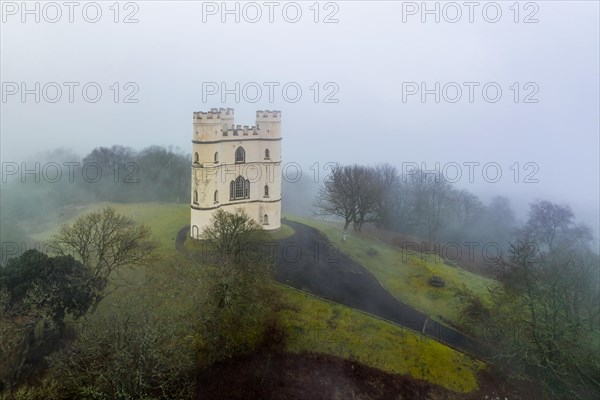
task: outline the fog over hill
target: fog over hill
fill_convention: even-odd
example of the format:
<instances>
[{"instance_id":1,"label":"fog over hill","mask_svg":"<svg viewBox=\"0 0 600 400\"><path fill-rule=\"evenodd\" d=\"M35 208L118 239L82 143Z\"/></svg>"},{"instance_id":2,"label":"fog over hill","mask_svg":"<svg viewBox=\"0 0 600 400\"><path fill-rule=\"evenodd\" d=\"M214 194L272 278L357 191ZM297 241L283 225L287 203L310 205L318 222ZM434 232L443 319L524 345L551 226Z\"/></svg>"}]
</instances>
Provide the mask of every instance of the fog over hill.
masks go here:
<instances>
[{"instance_id":1,"label":"fog over hill","mask_svg":"<svg viewBox=\"0 0 600 400\"><path fill-rule=\"evenodd\" d=\"M96 147L118 144L138 149L156 144L190 150L192 112L217 107L235 107L236 123L253 125L257 109L280 109L283 113L283 163L299 163L304 175L312 176L328 162L374 164L387 161L400 168L415 164L430 170L439 168L456 177L456 164L461 168L455 184L488 199L498 194L510 197L519 217L524 220L528 203L537 198L571 204L577 216L598 231L599 176L599 89L598 2L552 2L522 4L516 9L509 4L466 6L432 2L429 14L419 2L355 2L323 3L316 9L309 4L268 6L262 3L233 3L226 8L217 2L179 2L176 7L164 3L140 2L114 10L102 3L98 18L94 7L75 7L70 18L68 6L60 5L58 11L41 3L29 13L18 3L4 3L1 44L2 97L1 154L3 162L21 162L42 151L66 146L78 154L86 154Z\"/></svg>"}]
</instances>

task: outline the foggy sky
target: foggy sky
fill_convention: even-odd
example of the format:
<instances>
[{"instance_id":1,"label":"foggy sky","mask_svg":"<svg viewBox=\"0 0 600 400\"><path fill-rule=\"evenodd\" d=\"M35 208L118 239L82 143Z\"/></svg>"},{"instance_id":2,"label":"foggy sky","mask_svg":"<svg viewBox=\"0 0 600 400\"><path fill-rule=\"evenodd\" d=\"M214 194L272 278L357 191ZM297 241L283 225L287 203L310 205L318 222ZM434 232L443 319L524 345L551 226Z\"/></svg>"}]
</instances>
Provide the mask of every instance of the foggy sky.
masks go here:
<instances>
[{"instance_id":1,"label":"foggy sky","mask_svg":"<svg viewBox=\"0 0 600 400\"><path fill-rule=\"evenodd\" d=\"M191 151L192 112L217 107L235 107L236 124L254 125L256 109L275 109L283 111L283 163L300 163L303 173L313 175L310 166L318 162L323 178L323 164L330 161L368 163L390 162L402 170L402 163L424 163L428 169L453 163L461 164L463 174L456 185L474 192L485 201L498 193L510 197L522 220L527 203L537 198L569 203L579 219L591 225L598 236L599 170L599 2L538 1L537 24L521 22L531 10L520 9L519 22L515 24L510 2L499 2L503 15L497 23L486 22L482 16L483 1L474 13L474 22L469 24L466 6L458 23L434 22L432 15L422 24L420 14L403 16L403 2L336 2L338 23L313 23L312 2L301 3L302 16L297 24L284 21L280 6L275 9L273 24L268 22L267 7L259 1L263 14L258 23L235 22L230 14L223 24L220 13L202 16L203 2L136 2L138 24L113 23L112 2L100 3L103 15L97 24L84 21L80 7L74 11L74 22L69 24L66 6L58 23L34 22L32 15L22 24L20 15L4 15L1 30L1 81L27 84L55 82L97 82L104 92L98 103L87 103L76 88L73 104L68 102L65 86L57 104L9 95L1 104L1 161L21 162L38 152L66 146L83 155L98 146L125 145L138 149L152 144L171 145ZM437 82L478 82L473 104L468 101L466 86L458 103L435 102L431 94L423 104L418 95L402 100L403 82L425 82L430 89ZM202 82L224 82L231 88L251 82L279 82L274 103L269 103L265 85L260 101L252 103L243 98L237 104L230 94L224 103L218 95L202 99ZM110 86L117 81L124 96L123 84L133 81L139 88L138 103L114 103ZM495 81L504 92L497 103L486 102L481 95L481 86ZM303 89L302 99L295 103L284 100L280 87L294 81ZM493 184L484 180L480 168L487 163L498 163L503 177ZM537 103L523 103L522 97L530 91L522 88L528 81L538 86ZM327 81L338 85L337 103L323 103ZM465 163L478 162L473 182L469 182ZM310 86L319 82L321 100L315 104ZM510 86L519 82L521 100L515 104ZM536 167L535 184L522 181ZM320 9L320 21L335 8ZM515 183L514 162L519 162L520 175ZM119 20L133 10L120 10Z\"/></svg>"}]
</instances>

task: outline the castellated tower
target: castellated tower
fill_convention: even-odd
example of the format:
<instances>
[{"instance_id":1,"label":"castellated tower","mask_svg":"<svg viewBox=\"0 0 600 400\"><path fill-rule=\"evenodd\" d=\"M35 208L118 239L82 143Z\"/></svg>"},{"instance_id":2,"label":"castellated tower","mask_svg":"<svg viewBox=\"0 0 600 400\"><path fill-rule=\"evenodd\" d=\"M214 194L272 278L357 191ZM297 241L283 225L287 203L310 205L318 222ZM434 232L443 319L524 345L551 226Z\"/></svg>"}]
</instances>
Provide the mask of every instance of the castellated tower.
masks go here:
<instances>
[{"instance_id":1,"label":"castellated tower","mask_svg":"<svg viewBox=\"0 0 600 400\"><path fill-rule=\"evenodd\" d=\"M204 228L210 223L211 215L219 209L234 213L243 210L266 230L279 229L281 222L281 111L256 111L256 126L234 125L234 109L214 108L207 112L193 112L191 215L191 237L198 240Z\"/></svg>"}]
</instances>

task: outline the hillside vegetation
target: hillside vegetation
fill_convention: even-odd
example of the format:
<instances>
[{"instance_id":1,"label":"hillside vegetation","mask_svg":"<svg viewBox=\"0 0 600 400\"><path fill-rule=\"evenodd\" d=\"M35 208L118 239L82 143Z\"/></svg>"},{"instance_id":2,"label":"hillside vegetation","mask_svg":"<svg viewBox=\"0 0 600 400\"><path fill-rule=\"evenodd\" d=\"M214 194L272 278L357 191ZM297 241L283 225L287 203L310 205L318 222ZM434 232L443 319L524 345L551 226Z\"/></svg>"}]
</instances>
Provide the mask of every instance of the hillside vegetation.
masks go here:
<instances>
[{"instance_id":1,"label":"hillside vegetation","mask_svg":"<svg viewBox=\"0 0 600 400\"><path fill-rule=\"evenodd\" d=\"M427 381L452 391L464 393L478 389L477 374L485 368L485 364L433 340L401 327L347 307L335 304L275 283L275 289L281 296L281 304L278 315L285 329L287 337L285 349L296 354L307 352L327 354L353 360L389 373L402 374ZM179 315L194 304L190 300L176 295L184 292L183 286L178 288L176 282L181 282L185 287L190 285L170 260L177 263L180 258L175 249L175 239L179 229L188 224L189 206L161 203L98 203L86 206L65 208L58 216L48 215L47 220L34 226L38 228L29 232L37 240L47 240L61 224L73 222L77 217L94 210L108 206L140 223L144 223L151 228L153 238L159 242L158 262L150 268L126 273L123 278L139 282L153 282L157 289L153 303L157 301L164 307L172 308L172 315ZM400 263L398 250L391 247L372 243L356 238L350 238L343 250L364 264L394 291L402 291L404 286L400 285L403 274L394 273L393 268L407 265L413 268L412 278L415 282L427 274L430 268L439 268L442 272L444 266L428 262L418 265L412 255L408 264ZM103 315L128 296L131 288L114 292L91 318ZM333 240L337 230L332 226L324 223L298 219L302 222L318 227ZM427 304L420 309L430 309L443 300L430 299L427 303L416 289L411 297L416 304ZM373 245L378 251L376 258L381 265L380 270L374 269L375 262L366 255L366 250ZM273 240L293 234L293 230L285 225L283 229L272 234ZM450 269L444 279L460 279L459 270ZM186 248L194 249L194 244L186 240ZM394 261L390 269L382 266L389 261ZM159 282L165 277L170 277L164 285ZM476 282L476 278L469 274L469 278ZM391 286L388 282L399 282ZM426 289L426 283L421 288Z\"/></svg>"}]
</instances>

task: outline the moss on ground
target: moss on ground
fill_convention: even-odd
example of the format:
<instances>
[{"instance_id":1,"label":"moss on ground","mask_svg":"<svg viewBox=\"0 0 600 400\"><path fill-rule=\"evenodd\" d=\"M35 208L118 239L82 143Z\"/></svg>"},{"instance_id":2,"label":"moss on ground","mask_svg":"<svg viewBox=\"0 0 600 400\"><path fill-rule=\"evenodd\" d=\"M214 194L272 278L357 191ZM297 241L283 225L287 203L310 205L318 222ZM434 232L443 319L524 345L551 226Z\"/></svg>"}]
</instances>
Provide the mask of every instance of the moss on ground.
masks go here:
<instances>
[{"instance_id":1,"label":"moss on ground","mask_svg":"<svg viewBox=\"0 0 600 400\"><path fill-rule=\"evenodd\" d=\"M279 285L283 294L284 306L280 313L281 320L289 335L287 347L288 351L299 353L305 351L328 354L356 360L369 366L389 372L408 375L414 378L425 380L451 390L464 393L478 389L477 372L486 367L484 363L431 339L399 326L350 308L332 303L284 286Z\"/></svg>"},{"instance_id":2,"label":"moss on ground","mask_svg":"<svg viewBox=\"0 0 600 400\"><path fill-rule=\"evenodd\" d=\"M346 242L341 241L341 229L335 224L312 219L287 216L291 220L296 221L316 228L323 232L336 247L353 258L368 269L384 286L391 294L401 301L422 312L439 322L450 323L456 326L460 325L459 314L462 304L453 289L465 286L470 290L486 299L488 295L488 286L497 284L494 280L475 274L458 267L449 266L438 256L430 254L422 254L415 251L405 250L364 237L360 237L349 230ZM440 276L445 282L445 286L440 288L429 285L428 281L433 276ZM377 253L370 255L368 249L375 249Z\"/></svg>"}]
</instances>

